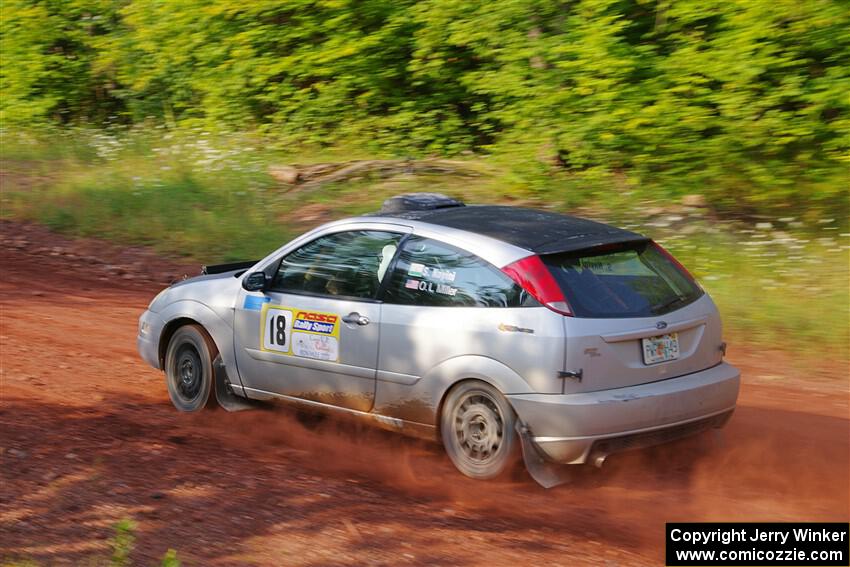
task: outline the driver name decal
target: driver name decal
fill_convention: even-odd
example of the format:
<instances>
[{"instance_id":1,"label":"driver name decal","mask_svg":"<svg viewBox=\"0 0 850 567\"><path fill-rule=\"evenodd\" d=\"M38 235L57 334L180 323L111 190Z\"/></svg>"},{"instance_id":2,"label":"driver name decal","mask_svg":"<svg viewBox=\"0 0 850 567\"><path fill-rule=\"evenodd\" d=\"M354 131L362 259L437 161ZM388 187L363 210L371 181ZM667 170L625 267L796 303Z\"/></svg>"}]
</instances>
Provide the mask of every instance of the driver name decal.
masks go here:
<instances>
[{"instance_id":1,"label":"driver name decal","mask_svg":"<svg viewBox=\"0 0 850 567\"><path fill-rule=\"evenodd\" d=\"M455 296L458 289L447 284L430 282L430 281L412 279L408 279L405 284L405 288L430 293L437 293L450 296Z\"/></svg>"},{"instance_id":2,"label":"driver name decal","mask_svg":"<svg viewBox=\"0 0 850 567\"><path fill-rule=\"evenodd\" d=\"M419 263L412 262L408 269L408 275L419 278L424 278L440 282L451 283L455 281L456 277L456 271L429 266Z\"/></svg>"}]
</instances>

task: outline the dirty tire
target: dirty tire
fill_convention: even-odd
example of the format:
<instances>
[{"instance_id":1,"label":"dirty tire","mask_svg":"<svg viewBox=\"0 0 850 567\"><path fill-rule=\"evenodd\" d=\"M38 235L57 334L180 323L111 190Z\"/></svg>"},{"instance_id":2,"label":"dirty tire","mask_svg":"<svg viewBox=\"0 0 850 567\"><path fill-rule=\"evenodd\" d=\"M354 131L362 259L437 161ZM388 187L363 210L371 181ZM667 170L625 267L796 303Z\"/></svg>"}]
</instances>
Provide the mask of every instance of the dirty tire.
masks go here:
<instances>
[{"instance_id":1,"label":"dirty tire","mask_svg":"<svg viewBox=\"0 0 850 567\"><path fill-rule=\"evenodd\" d=\"M468 477L480 479L508 478L513 472L520 459L519 444L515 431L516 415L509 403L497 389L483 382L471 381L461 383L451 390L444 403L440 419L442 441L447 454L458 470Z\"/></svg>"},{"instance_id":2,"label":"dirty tire","mask_svg":"<svg viewBox=\"0 0 850 567\"><path fill-rule=\"evenodd\" d=\"M216 347L204 329L198 325L186 325L178 329L170 340L165 358L165 366L166 382L170 398L174 406L180 411L189 412L199 411L211 403L214 378L213 361L218 354Z\"/></svg>"}]
</instances>

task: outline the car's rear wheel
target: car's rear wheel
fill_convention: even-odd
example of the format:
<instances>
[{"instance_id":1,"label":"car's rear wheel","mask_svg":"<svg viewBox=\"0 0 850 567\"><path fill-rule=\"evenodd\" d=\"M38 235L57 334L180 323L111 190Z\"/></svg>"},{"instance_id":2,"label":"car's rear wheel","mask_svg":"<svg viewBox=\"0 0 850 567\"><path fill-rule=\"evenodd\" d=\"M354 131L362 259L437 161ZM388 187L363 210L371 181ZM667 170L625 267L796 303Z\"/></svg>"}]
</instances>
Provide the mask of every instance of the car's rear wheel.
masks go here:
<instances>
[{"instance_id":1,"label":"car's rear wheel","mask_svg":"<svg viewBox=\"0 0 850 567\"><path fill-rule=\"evenodd\" d=\"M516 414L502 394L489 384L477 381L468 381L459 384L449 392L443 406L441 417L441 436L446 452L458 470L467 476L478 479L490 479L507 475L513 470L519 459L519 447L515 430Z\"/></svg>"},{"instance_id":2,"label":"car's rear wheel","mask_svg":"<svg viewBox=\"0 0 850 567\"><path fill-rule=\"evenodd\" d=\"M165 357L165 368L167 388L172 402L178 410L189 412L197 411L207 406L210 401L214 378L213 361L218 353L213 341L199 325L185 325L177 330L171 338Z\"/></svg>"}]
</instances>

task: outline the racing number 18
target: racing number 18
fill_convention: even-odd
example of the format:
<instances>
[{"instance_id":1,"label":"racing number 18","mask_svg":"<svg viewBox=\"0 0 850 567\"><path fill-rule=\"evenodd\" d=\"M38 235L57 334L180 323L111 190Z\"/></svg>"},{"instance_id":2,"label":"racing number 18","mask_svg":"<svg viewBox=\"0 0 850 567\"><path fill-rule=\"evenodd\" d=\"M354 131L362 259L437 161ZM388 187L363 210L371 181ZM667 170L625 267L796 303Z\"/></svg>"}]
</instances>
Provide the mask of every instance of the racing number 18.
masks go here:
<instances>
[{"instance_id":1,"label":"racing number 18","mask_svg":"<svg viewBox=\"0 0 850 567\"><path fill-rule=\"evenodd\" d=\"M272 316L271 320L272 324L269 327L270 336L269 339L271 344L276 344L282 347L286 345L286 319L282 314L277 316Z\"/></svg>"},{"instance_id":2,"label":"racing number 18","mask_svg":"<svg viewBox=\"0 0 850 567\"><path fill-rule=\"evenodd\" d=\"M285 353L289 352L289 347L291 328L291 324L293 315L291 310L268 307L264 315L264 320L262 337L263 349Z\"/></svg>"}]
</instances>

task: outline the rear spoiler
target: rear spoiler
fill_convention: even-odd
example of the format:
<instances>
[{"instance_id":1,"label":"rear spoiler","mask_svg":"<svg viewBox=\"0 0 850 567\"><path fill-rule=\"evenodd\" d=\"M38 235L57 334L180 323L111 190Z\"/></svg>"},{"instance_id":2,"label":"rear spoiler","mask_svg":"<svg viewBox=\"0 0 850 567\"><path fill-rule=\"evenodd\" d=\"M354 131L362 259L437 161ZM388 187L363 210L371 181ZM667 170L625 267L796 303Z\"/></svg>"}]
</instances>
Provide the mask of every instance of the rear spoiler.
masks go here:
<instances>
[{"instance_id":1,"label":"rear spoiler","mask_svg":"<svg viewBox=\"0 0 850 567\"><path fill-rule=\"evenodd\" d=\"M259 262L259 260L253 260L251 261L244 261L211 265L206 265L202 266L201 273L205 275L217 274L241 270L245 270L253 266Z\"/></svg>"},{"instance_id":2,"label":"rear spoiler","mask_svg":"<svg viewBox=\"0 0 850 567\"><path fill-rule=\"evenodd\" d=\"M541 255L575 252L591 251L597 247L614 244L637 243L651 242L650 238L639 234L621 230L614 230L606 233L582 234L567 239L562 238L537 246L534 252Z\"/></svg>"}]
</instances>

